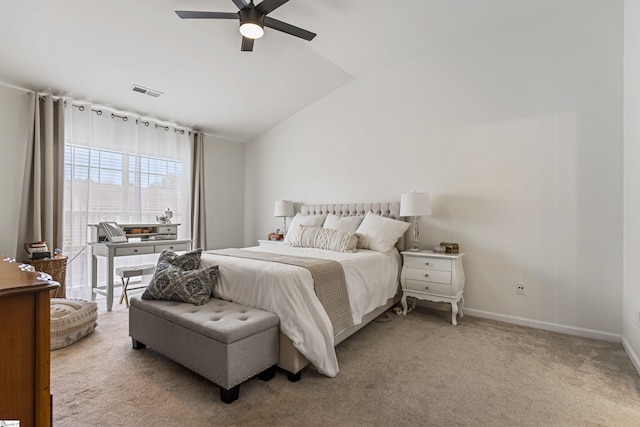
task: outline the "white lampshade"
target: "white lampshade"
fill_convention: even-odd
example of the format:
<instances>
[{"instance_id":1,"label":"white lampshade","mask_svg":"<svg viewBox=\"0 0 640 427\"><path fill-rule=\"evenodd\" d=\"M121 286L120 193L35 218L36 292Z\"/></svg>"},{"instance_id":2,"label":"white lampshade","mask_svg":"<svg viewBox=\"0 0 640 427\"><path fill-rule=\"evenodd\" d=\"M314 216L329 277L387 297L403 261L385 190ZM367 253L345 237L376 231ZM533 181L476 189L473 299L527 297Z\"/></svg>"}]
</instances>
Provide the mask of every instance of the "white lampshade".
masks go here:
<instances>
[{"instance_id":1,"label":"white lampshade","mask_svg":"<svg viewBox=\"0 0 640 427\"><path fill-rule=\"evenodd\" d=\"M274 213L274 217L290 217L294 215L294 206L292 201L286 200L275 201Z\"/></svg>"},{"instance_id":2,"label":"white lampshade","mask_svg":"<svg viewBox=\"0 0 640 427\"><path fill-rule=\"evenodd\" d=\"M427 192L414 192L408 193L401 194L401 199L400 216L404 217L430 215L432 214L429 193Z\"/></svg>"}]
</instances>

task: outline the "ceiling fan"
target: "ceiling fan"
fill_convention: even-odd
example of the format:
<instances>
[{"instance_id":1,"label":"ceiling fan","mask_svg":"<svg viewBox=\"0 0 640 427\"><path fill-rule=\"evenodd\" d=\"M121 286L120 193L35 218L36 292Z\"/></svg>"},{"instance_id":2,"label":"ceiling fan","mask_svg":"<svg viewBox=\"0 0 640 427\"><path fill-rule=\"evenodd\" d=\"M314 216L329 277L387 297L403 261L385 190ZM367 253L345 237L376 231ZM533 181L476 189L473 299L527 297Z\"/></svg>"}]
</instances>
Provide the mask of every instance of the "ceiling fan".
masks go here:
<instances>
[{"instance_id":1,"label":"ceiling fan","mask_svg":"<svg viewBox=\"0 0 640 427\"><path fill-rule=\"evenodd\" d=\"M176 11L176 14L183 19L239 19L240 23L240 32L242 35L242 42L241 51L253 51L254 40L263 36L265 27L271 28L309 41L314 38L316 34L303 29L272 18L267 15L271 12L289 1L290 0L264 0L256 6L252 0L248 3L244 0L232 0L239 10L237 13L231 12L209 12L187 11Z\"/></svg>"}]
</instances>

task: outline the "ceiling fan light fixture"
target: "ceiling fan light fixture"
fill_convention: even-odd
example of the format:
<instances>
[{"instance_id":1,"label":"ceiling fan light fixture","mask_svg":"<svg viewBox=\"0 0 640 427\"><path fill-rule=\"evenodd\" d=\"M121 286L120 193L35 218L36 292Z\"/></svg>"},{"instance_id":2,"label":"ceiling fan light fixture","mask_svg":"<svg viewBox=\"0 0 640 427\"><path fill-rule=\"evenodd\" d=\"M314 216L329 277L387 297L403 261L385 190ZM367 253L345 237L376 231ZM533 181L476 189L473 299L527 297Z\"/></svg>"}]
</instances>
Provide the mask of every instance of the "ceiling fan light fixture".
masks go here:
<instances>
[{"instance_id":1,"label":"ceiling fan light fixture","mask_svg":"<svg viewBox=\"0 0 640 427\"><path fill-rule=\"evenodd\" d=\"M240 25L240 33L245 37L252 39L256 39L260 38L264 35L264 31L263 27L256 23L250 22L245 22Z\"/></svg>"},{"instance_id":2,"label":"ceiling fan light fixture","mask_svg":"<svg viewBox=\"0 0 640 427\"><path fill-rule=\"evenodd\" d=\"M239 10L240 26L240 33L245 37L252 39L256 39L261 38L264 34L264 14L254 7L247 7Z\"/></svg>"}]
</instances>

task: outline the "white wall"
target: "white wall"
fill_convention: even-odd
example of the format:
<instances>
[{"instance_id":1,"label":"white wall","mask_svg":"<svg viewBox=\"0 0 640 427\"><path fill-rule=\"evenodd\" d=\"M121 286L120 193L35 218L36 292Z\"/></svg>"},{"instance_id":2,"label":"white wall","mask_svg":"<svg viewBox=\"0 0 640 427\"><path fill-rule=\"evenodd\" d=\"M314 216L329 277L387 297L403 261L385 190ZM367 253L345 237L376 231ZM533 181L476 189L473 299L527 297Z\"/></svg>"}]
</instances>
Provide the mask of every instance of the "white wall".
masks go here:
<instances>
[{"instance_id":1,"label":"white wall","mask_svg":"<svg viewBox=\"0 0 640 427\"><path fill-rule=\"evenodd\" d=\"M17 231L17 225L20 204L26 152L26 145L29 127L30 98L25 91L0 85L0 145L2 152L0 159L0 193L2 201L0 212L0 256L5 257L16 257ZM26 253L19 253L17 257L22 257Z\"/></svg>"},{"instance_id":2,"label":"white wall","mask_svg":"<svg viewBox=\"0 0 640 427\"><path fill-rule=\"evenodd\" d=\"M624 40L625 45L624 82L624 240L624 277L622 318L623 326L623 343L636 368L640 373L640 261L640 193L640 40L640 3L636 0L625 0L625 11Z\"/></svg>"},{"instance_id":3,"label":"white wall","mask_svg":"<svg viewBox=\"0 0 640 427\"><path fill-rule=\"evenodd\" d=\"M204 249L216 249L228 247L243 247L244 219L244 157L245 145L206 135L204 148L205 166L205 196L207 247Z\"/></svg>"},{"instance_id":4,"label":"white wall","mask_svg":"<svg viewBox=\"0 0 640 427\"><path fill-rule=\"evenodd\" d=\"M464 264L467 278L465 298L472 313L562 331L613 339L621 335L622 285L622 0L602 2L569 16L557 16L366 75L350 83L257 138L246 149L246 244L252 244L281 222L272 216L274 200L286 198L299 202L398 201L400 193L415 190L431 191L434 215L421 219L421 245L428 248L441 241L456 241L467 254ZM515 281L526 282L526 296L516 296Z\"/></svg>"}]
</instances>

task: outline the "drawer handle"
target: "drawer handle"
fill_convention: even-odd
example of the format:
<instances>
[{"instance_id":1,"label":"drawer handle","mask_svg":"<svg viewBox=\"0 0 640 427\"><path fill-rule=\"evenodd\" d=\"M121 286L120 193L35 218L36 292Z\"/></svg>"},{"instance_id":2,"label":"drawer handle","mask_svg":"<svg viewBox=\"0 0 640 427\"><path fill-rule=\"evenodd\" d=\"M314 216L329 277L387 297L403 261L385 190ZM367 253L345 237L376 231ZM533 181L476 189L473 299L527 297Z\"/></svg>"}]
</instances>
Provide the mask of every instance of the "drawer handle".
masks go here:
<instances>
[{"instance_id":1,"label":"drawer handle","mask_svg":"<svg viewBox=\"0 0 640 427\"><path fill-rule=\"evenodd\" d=\"M428 290L429 288L429 286L425 286L425 290Z\"/></svg>"},{"instance_id":2,"label":"drawer handle","mask_svg":"<svg viewBox=\"0 0 640 427\"><path fill-rule=\"evenodd\" d=\"M425 262L426 267L427 266L431 264L429 262Z\"/></svg>"},{"instance_id":3,"label":"drawer handle","mask_svg":"<svg viewBox=\"0 0 640 427\"><path fill-rule=\"evenodd\" d=\"M172 246L170 246L170 249L172 250L175 248Z\"/></svg>"},{"instance_id":4,"label":"drawer handle","mask_svg":"<svg viewBox=\"0 0 640 427\"><path fill-rule=\"evenodd\" d=\"M423 276L428 277L429 277L429 274L426 274Z\"/></svg>"},{"instance_id":5,"label":"drawer handle","mask_svg":"<svg viewBox=\"0 0 640 427\"><path fill-rule=\"evenodd\" d=\"M134 253L135 251L137 254L138 250L139 249L134 249Z\"/></svg>"}]
</instances>

